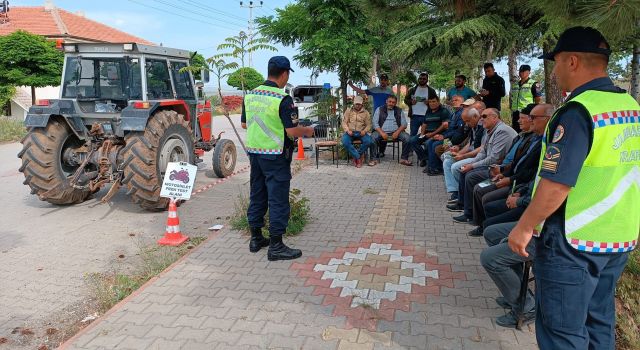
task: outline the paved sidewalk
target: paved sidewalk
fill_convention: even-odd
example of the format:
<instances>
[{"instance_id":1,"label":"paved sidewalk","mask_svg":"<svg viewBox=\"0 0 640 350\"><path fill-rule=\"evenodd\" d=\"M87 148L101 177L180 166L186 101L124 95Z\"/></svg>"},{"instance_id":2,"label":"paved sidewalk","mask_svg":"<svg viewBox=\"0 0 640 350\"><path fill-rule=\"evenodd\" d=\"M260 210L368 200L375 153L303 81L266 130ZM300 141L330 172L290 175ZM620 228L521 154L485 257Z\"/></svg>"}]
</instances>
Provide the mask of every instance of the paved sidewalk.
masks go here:
<instances>
[{"instance_id":1,"label":"paved sidewalk","mask_svg":"<svg viewBox=\"0 0 640 350\"><path fill-rule=\"evenodd\" d=\"M248 237L228 230L208 241L179 264L86 332L74 339L68 349L433 349L537 349L532 328L519 331L497 327L493 319L505 312L495 304L497 290L480 265L478 258L485 241L467 236L468 225L453 223L443 204L446 200L441 177L428 177L415 167L405 167L386 159L380 166L357 169L351 166L307 168L294 178L292 185L310 199L313 219L298 237L288 239L287 243L303 250L303 257L291 262L267 262L265 250L253 255L248 252Z\"/></svg>"}]
</instances>

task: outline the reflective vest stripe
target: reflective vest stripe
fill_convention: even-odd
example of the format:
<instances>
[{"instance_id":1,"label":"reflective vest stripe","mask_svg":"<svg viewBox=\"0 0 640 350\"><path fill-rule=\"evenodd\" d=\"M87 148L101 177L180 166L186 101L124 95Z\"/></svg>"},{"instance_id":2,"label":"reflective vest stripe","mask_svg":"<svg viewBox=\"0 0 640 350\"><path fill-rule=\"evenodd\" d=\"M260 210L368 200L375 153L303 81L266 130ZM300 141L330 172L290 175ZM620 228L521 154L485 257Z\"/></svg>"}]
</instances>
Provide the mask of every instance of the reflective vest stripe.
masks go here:
<instances>
[{"instance_id":1,"label":"reflective vest stripe","mask_svg":"<svg viewBox=\"0 0 640 350\"><path fill-rule=\"evenodd\" d=\"M621 179L620 179L616 188L604 199L569 219L565 223L565 234L569 235L578 230L584 227L605 213L616 205L622 197L634 184L640 187L640 169L636 166Z\"/></svg>"},{"instance_id":2,"label":"reflective vest stripe","mask_svg":"<svg viewBox=\"0 0 640 350\"><path fill-rule=\"evenodd\" d=\"M594 128L602 127L610 125L616 125L632 123L640 123L640 112L636 110L627 110L623 111L618 111L599 114L593 116Z\"/></svg>"},{"instance_id":3,"label":"reflective vest stripe","mask_svg":"<svg viewBox=\"0 0 640 350\"><path fill-rule=\"evenodd\" d=\"M273 154L277 155L282 153L282 150L278 149L267 149L255 148L247 147L247 151L248 153L265 154Z\"/></svg>"},{"instance_id":4,"label":"reflective vest stripe","mask_svg":"<svg viewBox=\"0 0 640 350\"><path fill-rule=\"evenodd\" d=\"M598 253L619 253L633 250L637 244L637 240L634 240L626 242L617 242L613 243L609 242L601 242L581 240L570 238L572 239L568 239L570 245L577 250Z\"/></svg>"},{"instance_id":5,"label":"reflective vest stripe","mask_svg":"<svg viewBox=\"0 0 640 350\"><path fill-rule=\"evenodd\" d=\"M253 116L250 120L248 124L248 126L252 125L255 122L262 130L267 136L281 147L283 147L284 143L284 140L279 137L269 128L267 126L261 118L257 116Z\"/></svg>"}]
</instances>

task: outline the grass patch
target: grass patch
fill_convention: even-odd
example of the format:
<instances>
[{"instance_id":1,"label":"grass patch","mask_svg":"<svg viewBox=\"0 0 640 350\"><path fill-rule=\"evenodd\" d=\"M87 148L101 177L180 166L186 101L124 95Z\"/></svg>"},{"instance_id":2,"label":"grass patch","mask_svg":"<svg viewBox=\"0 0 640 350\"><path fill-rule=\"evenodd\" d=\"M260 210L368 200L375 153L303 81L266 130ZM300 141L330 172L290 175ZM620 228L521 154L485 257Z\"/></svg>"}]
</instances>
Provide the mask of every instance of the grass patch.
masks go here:
<instances>
[{"instance_id":1,"label":"grass patch","mask_svg":"<svg viewBox=\"0 0 640 350\"><path fill-rule=\"evenodd\" d=\"M178 247L159 246L155 244L143 246L139 247L139 260L131 269L130 273L124 272L117 269L104 273L94 273L87 275L87 279L93 298L96 302L100 313L105 312L132 293L153 277L157 275L189 251L203 242L207 238L204 236L192 237L184 244Z\"/></svg>"},{"instance_id":2,"label":"grass patch","mask_svg":"<svg viewBox=\"0 0 640 350\"><path fill-rule=\"evenodd\" d=\"M27 131L22 121L17 120L9 117L0 117L0 142L5 142L18 141L26 135Z\"/></svg>"},{"instance_id":3,"label":"grass patch","mask_svg":"<svg viewBox=\"0 0 640 350\"><path fill-rule=\"evenodd\" d=\"M636 249L631 254L627 265L624 272L619 281L616 290L616 311L617 315L616 336L616 349L625 350L640 349L640 309L637 304L640 299L640 249Z\"/></svg>"},{"instance_id":4,"label":"grass patch","mask_svg":"<svg viewBox=\"0 0 640 350\"><path fill-rule=\"evenodd\" d=\"M372 188L371 188L368 187L363 190L364 195L365 194L379 194L379 191L376 190Z\"/></svg>"},{"instance_id":5,"label":"grass patch","mask_svg":"<svg viewBox=\"0 0 640 350\"><path fill-rule=\"evenodd\" d=\"M301 191L295 188L290 190L289 200L291 209L289 220L285 236L294 236L300 233L310 219L310 211L308 198L300 196ZM242 191L238 196L234 205L235 209L230 221L231 227L235 230L241 231L246 233L250 233L250 229L246 213L249 205L249 197ZM265 237L269 236L268 230L269 224L269 212L267 211L265 218L265 225L262 230Z\"/></svg>"}]
</instances>

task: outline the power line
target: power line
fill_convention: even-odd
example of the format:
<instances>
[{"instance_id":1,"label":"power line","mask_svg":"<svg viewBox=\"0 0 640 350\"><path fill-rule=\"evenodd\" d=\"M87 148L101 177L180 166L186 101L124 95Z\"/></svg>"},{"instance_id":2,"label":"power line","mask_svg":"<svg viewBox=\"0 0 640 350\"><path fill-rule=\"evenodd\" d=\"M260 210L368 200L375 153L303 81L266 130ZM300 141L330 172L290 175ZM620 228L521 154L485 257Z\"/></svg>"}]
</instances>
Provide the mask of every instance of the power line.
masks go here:
<instances>
[{"instance_id":1,"label":"power line","mask_svg":"<svg viewBox=\"0 0 640 350\"><path fill-rule=\"evenodd\" d=\"M215 28L218 28L230 30L235 32L237 29L219 25L218 24L214 25L214 24L209 22L205 22L200 19L195 18L188 16L176 13L170 12L165 9L146 4L135 0L128 0L141 6L150 8L161 12L191 20L196 22L202 24L208 25Z\"/></svg>"},{"instance_id":2,"label":"power line","mask_svg":"<svg viewBox=\"0 0 640 350\"><path fill-rule=\"evenodd\" d=\"M171 2L167 1L159 0L155 0L155 1L166 5L174 8L179 9L190 14L198 15L207 19L211 19L219 21L224 21L224 19L221 19L210 16L197 12L193 11L193 9L186 8L179 6L178 6ZM234 23L228 20L227 21L228 22L224 24L228 24L234 26L243 27L244 23L240 24L237 22Z\"/></svg>"},{"instance_id":3,"label":"power line","mask_svg":"<svg viewBox=\"0 0 640 350\"><path fill-rule=\"evenodd\" d=\"M192 4L192 5L205 10L217 13L223 15L227 17L230 17L238 19L244 22L245 19L239 16L232 14L228 12L222 11L210 6L202 4L196 1L192 0L183 0L185 1Z\"/></svg>"}]
</instances>

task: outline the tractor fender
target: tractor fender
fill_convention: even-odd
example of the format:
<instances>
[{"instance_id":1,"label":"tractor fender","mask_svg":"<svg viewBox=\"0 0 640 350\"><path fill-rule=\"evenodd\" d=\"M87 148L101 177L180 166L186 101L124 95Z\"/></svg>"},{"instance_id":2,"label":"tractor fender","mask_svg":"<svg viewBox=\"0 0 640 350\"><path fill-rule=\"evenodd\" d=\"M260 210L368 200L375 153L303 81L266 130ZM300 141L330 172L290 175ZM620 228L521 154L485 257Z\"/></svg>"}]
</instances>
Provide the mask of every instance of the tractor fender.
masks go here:
<instances>
[{"instance_id":1,"label":"tractor fender","mask_svg":"<svg viewBox=\"0 0 640 350\"><path fill-rule=\"evenodd\" d=\"M149 118L159 110L174 110L178 113L183 115L188 122L190 119L190 113L187 104L181 100L169 100L165 101L149 101L149 108L135 108L134 103L130 103L126 108L122 109L121 116L121 131L144 131L146 127Z\"/></svg>"},{"instance_id":2,"label":"tractor fender","mask_svg":"<svg viewBox=\"0 0 640 350\"><path fill-rule=\"evenodd\" d=\"M50 100L50 104L47 106L37 106L35 105L30 107L24 122L24 126L27 128L42 128L46 127L51 117L59 117L67 122L67 123L77 137L84 140L86 137L87 130L83 123L81 116L76 112L74 104L72 101L62 100Z\"/></svg>"}]
</instances>

